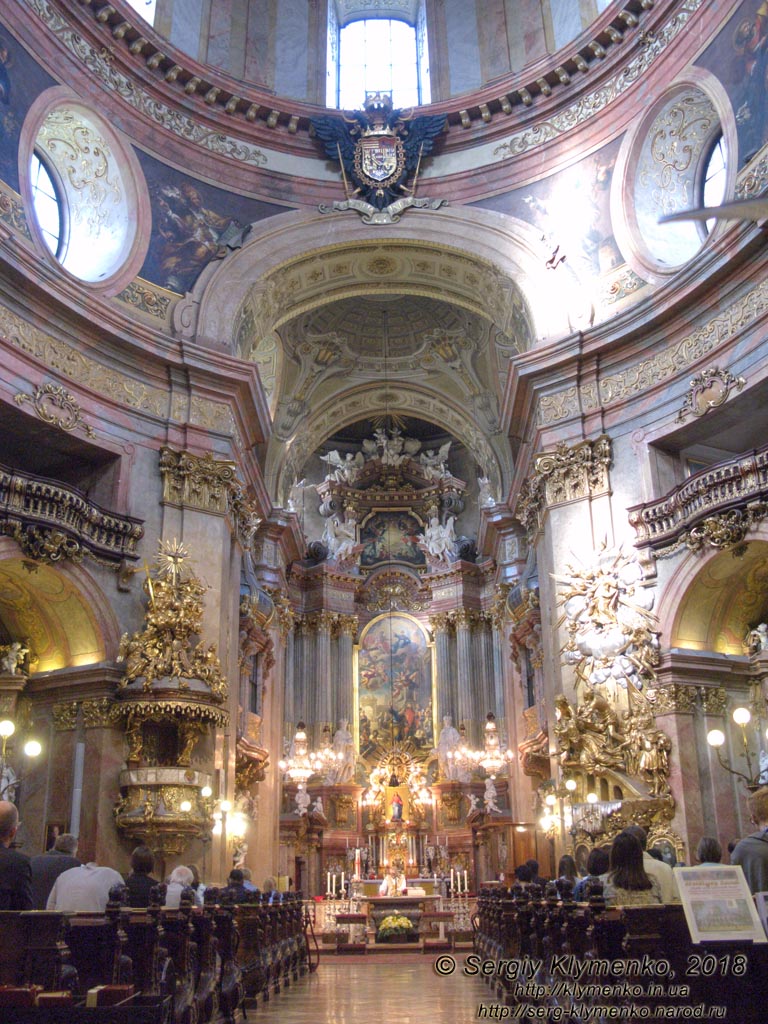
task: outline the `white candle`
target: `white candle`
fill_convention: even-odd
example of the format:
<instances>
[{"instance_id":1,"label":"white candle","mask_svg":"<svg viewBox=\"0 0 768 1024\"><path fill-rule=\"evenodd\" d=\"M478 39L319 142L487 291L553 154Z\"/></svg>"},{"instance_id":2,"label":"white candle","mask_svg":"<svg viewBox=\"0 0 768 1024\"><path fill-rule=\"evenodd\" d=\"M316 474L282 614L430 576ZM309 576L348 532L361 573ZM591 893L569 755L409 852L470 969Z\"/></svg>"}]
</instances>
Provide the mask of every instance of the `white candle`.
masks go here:
<instances>
[{"instance_id":1,"label":"white candle","mask_svg":"<svg viewBox=\"0 0 768 1024\"><path fill-rule=\"evenodd\" d=\"M451 868L451 887L452 893L454 890L454 870L455 869Z\"/></svg>"},{"instance_id":2,"label":"white candle","mask_svg":"<svg viewBox=\"0 0 768 1024\"><path fill-rule=\"evenodd\" d=\"M336 893L336 882L337 876L335 872L332 877L332 890L334 897Z\"/></svg>"},{"instance_id":3,"label":"white candle","mask_svg":"<svg viewBox=\"0 0 768 1024\"><path fill-rule=\"evenodd\" d=\"M343 871L341 874L341 892L342 896L344 895L344 891L345 875Z\"/></svg>"},{"instance_id":4,"label":"white candle","mask_svg":"<svg viewBox=\"0 0 768 1024\"><path fill-rule=\"evenodd\" d=\"M468 874L466 869L464 872L464 890L465 894L468 893Z\"/></svg>"},{"instance_id":5,"label":"white candle","mask_svg":"<svg viewBox=\"0 0 768 1024\"><path fill-rule=\"evenodd\" d=\"M329 871L327 874L327 892L330 893L331 891L331 874Z\"/></svg>"}]
</instances>

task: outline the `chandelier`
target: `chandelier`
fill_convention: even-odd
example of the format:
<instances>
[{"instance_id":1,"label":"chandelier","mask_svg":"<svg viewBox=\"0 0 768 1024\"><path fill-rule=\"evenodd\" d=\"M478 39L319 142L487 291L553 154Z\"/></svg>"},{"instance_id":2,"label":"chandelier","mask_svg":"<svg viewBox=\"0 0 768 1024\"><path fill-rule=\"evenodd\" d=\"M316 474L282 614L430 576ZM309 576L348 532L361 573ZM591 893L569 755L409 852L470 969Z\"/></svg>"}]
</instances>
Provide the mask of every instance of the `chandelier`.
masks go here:
<instances>
[{"instance_id":1,"label":"chandelier","mask_svg":"<svg viewBox=\"0 0 768 1024\"><path fill-rule=\"evenodd\" d=\"M300 721L297 725L297 729L290 747L288 757L280 761L278 765L285 777L301 786L305 785L311 777L322 769L323 763L318 754L309 751L305 723Z\"/></svg>"},{"instance_id":2,"label":"chandelier","mask_svg":"<svg viewBox=\"0 0 768 1024\"><path fill-rule=\"evenodd\" d=\"M489 712L486 717L486 722L484 730L484 744L482 749L472 749L466 743L466 727L462 724L459 731L461 736L460 742L454 750L448 750L446 756L456 764L459 774L470 772L475 769L483 769L490 778L494 779L497 775L514 758L514 752L508 748L502 748L494 713Z\"/></svg>"}]
</instances>

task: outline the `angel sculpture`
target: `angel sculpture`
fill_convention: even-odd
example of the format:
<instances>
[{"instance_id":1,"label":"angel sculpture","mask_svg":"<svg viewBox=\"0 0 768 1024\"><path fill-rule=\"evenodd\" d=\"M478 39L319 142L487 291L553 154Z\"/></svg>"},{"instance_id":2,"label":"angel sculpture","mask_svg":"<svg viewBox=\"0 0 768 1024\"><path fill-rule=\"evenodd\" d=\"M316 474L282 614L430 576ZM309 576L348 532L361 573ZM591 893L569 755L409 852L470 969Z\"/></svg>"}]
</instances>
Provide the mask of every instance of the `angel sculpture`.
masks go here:
<instances>
[{"instance_id":1,"label":"angel sculpture","mask_svg":"<svg viewBox=\"0 0 768 1024\"><path fill-rule=\"evenodd\" d=\"M322 539L326 545L331 559L342 560L353 555L356 544L356 528L354 522L342 523L336 517L327 520Z\"/></svg>"},{"instance_id":2,"label":"angel sculpture","mask_svg":"<svg viewBox=\"0 0 768 1024\"><path fill-rule=\"evenodd\" d=\"M456 538L454 530L454 516L449 516L444 526L440 524L438 518L433 516L421 539L421 543L431 558L436 561L443 560L448 563L455 558L457 549Z\"/></svg>"},{"instance_id":3,"label":"angel sculpture","mask_svg":"<svg viewBox=\"0 0 768 1024\"><path fill-rule=\"evenodd\" d=\"M448 454L452 441L447 441L437 450L433 449L429 449L423 452L419 456L419 461L423 467L427 477L431 479L439 479L450 474L447 465Z\"/></svg>"},{"instance_id":4,"label":"angel sculpture","mask_svg":"<svg viewBox=\"0 0 768 1024\"><path fill-rule=\"evenodd\" d=\"M343 458L337 450L332 450L327 454L319 457L329 466L325 479L341 483L353 484L364 464L363 452L347 453Z\"/></svg>"},{"instance_id":5,"label":"angel sculpture","mask_svg":"<svg viewBox=\"0 0 768 1024\"><path fill-rule=\"evenodd\" d=\"M368 459L378 458L383 465L396 466L415 456L421 446L419 439L403 437L399 429L395 428L388 433L385 429L380 428L374 431L374 440L369 439L363 440L363 449Z\"/></svg>"},{"instance_id":6,"label":"angel sculpture","mask_svg":"<svg viewBox=\"0 0 768 1024\"><path fill-rule=\"evenodd\" d=\"M341 164L348 201L357 197L381 212L397 201L413 195L422 159L431 152L434 141L444 130L447 119L442 115L412 117L411 113L393 109L391 95L376 93L367 95L363 111L355 111L350 115L312 117L311 122L315 134L322 142L328 159ZM410 179L414 180L411 189L404 184Z\"/></svg>"},{"instance_id":7,"label":"angel sculpture","mask_svg":"<svg viewBox=\"0 0 768 1024\"><path fill-rule=\"evenodd\" d=\"M493 508L496 503L491 488L491 482L489 477L481 475L478 479L479 490L478 503L480 508Z\"/></svg>"}]
</instances>

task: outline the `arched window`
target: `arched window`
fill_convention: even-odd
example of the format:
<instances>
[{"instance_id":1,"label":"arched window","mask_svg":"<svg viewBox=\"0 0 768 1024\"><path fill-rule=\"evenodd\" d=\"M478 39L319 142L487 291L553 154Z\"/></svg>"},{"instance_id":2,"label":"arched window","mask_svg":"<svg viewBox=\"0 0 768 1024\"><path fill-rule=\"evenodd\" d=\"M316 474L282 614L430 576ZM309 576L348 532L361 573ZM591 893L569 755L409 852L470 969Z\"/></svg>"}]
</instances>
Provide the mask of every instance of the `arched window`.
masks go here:
<instances>
[{"instance_id":1,"label":"arched window","mask_svg":"<svg viewBox=\"0 0 768 1024\"><path fill-rule=\"evenodd\" d=\"M354 21L338 30L338 44L335 48L331 37L329 47L329 85L327 99L328 105L350 110L362 108L366 93L377 91L391 93L395 108L407 108L429 102L428 68L425 24L421 18L417 28L402 20L374 18Z\"/></svg>"},{"instance_id":2,"label":"arched window","mask_svg":"<svg viewBox=\"0 0 768 1024\"><path fill-rule=\"evenodd\" d=\"M30 183L34 212L40 231L40 235L53 256L62 261L65 245L64 208L59 191L55 183L55 174L36 150L32 156L30 170Z\"/></svg>"},{"instance_id":3,"label":"arched window","mask_svg":"<svg viewBox=\"0 0 768 1024\"><path fill-rule=\"evenodd\" d=\"M703 171L700 184L699 205L710 207L719 205L724 201L727 181L727 151L722 133L718 132L713 141L710 149L703 162ZM718 221L714 218L700 225L704 230L705 235L712 231Z\"/></svg>"},{"instance_id":4,"label":"arched window","mask_svg":"<svg viewBox=\"0 0 768 1024\"><path fill-rule=\"evenodd\" d=\"M144 18L150 25L154 24L157 0L127 0L128 4Z\"/></svg>"}]
</instances>

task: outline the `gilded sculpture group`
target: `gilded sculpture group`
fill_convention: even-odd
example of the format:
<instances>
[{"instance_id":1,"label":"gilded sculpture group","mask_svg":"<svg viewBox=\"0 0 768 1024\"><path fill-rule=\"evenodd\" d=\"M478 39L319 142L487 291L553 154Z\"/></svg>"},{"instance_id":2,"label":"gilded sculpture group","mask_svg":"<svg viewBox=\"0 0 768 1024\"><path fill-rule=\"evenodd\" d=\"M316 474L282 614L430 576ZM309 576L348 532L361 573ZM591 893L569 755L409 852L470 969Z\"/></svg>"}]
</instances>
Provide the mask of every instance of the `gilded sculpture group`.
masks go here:
<instances>
[{"instance_id":1,"label":"gilded sculpture group","mask_svg":"<svg viewBox=\"0 0 768 1024\"><path fill-rule=\"evenodd\" d=\"M590 774L608 770L624 772L629 777L642 779L647 785L651 796L666 796L669 792L669 779L671 743L668 736L656 727L654 714L645 704L632 711L623 711L621 718L606 698L595 689L587 690L581 705L573 706L564 695L559 695L555 700L556 712L555 733L559 748L560 761L564 770L580 768Z\"/></svg>"}]
</instances>

